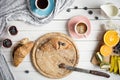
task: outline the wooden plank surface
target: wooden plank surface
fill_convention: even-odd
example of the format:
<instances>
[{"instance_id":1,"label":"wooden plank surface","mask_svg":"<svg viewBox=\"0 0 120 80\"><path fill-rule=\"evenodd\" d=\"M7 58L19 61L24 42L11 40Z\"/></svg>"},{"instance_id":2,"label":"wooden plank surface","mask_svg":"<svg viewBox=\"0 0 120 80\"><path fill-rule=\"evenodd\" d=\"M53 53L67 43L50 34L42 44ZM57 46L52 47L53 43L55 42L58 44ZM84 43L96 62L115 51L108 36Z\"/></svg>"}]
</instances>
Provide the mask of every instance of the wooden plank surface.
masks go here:
<instances>
[{"instance_id":1,"label":"wooden plank surface","mask_svg":"<svg viewBox=\"0 0 120 80\"><path fill-rule=\"evenodd\" d=\"M17 21L13 21L9 23L7 27L13 25L14 25L18 28L19 32L16 36L9 36L7 32L5 33L3 38L1 39L9 38L13 41L13 45L14 44L23 38L27 37L31 40L34 41L38 38L44 34L51 32L61 32L66 34L70 36L68 32L67 25L68 20L72 17L76 16L77 15L82 15L88 17L90 20L92 29L91 33L87 38L81 39L77 39L73 38L79 50L79 53L80 57L79 62L77 66L83 68L89 69L93 69L106 72L107 71L102 70L98 67L91 64L90 61L91 58L93 53L94 53L95 49L96 48L98 43L102 40L102 34L103 34L105 30L103 29L102 24L108 23L106 22L110 20L108 19L103 17L100 12L100 5L107 3L113 3L117 5L120 9L120 0L75 0L73 4L70 7L63 11L53 19L50 23L43 26L36 26L27 24L23 22ZM2 48L3 52L13 74L14 74L15 78L15 80L52 80L54 79L49 79L43 76L36 71L31 62L30 55L30 54L26 57L20 66L18 67L17 68L12 65L12 50L13 46L10 48ZM117 75L107 72L112 76L108 79L88 74L73 72L68 76L59 80L97 80L120 80L120 75ZM120 17L114 17L112 21L120 25ZM89 9L93 11L93 14L91 15L88 14ZM28 70L31 72L28 74L27 74L23 71ZM88 6L88 10L84 10L83 8ZM94 20L96 15L99 19L98 20ZM69 9L72 11L68 12L67 13L67 9ZM75 6L79 7L77 8L79 9L74 9ZM56 78L55 80L57 80Z\"/></svg>"}]
</instances>

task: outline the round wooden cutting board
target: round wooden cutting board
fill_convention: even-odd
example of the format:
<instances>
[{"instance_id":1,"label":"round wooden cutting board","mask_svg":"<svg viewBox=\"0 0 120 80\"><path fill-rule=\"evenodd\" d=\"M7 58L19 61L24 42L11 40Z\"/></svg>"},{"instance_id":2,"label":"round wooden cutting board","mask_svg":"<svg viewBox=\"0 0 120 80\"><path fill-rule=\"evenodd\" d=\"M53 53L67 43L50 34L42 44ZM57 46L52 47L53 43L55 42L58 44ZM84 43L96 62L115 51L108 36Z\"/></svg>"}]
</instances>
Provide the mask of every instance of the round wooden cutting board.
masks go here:
<instances>
[{"instance_id":1,"label":"round wooden cutting board","mask_svg":"<svg viewBox=\"0 0 120 80\"><path fill-rule=\"evenodd\" d=\"M33 64L37 70L39 72L43 75L50 78L61 78L67 76L71 71L61 68L59 68L59 64L63 63L67 65L74 66L78 63L79 56L78 55L78 51L72 39L66 35L61 33L56 33L52 32L54 33L48 33L44 35L37 40L36 41L32 51L32 60Z\"/></svg>"}]
</instances>

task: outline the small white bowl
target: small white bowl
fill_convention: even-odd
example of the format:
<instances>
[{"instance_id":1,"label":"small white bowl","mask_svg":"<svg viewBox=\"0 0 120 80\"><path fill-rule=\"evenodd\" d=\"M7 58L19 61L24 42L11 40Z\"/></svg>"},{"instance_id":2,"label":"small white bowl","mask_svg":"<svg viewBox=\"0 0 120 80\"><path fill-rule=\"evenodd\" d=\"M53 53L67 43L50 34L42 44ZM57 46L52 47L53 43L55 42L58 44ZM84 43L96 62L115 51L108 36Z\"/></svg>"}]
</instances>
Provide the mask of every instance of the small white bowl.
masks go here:
<instances>
[{"instance_id":1,"label":"small white bowl","mask_svg":"<svg viewBox=\"0 0 120 80\"><path fill-rule=\"evenodd\" d=\"M111 3L106 3L108 4L102 5L100 6L102 15L105 16L109 17L107 18L112 18L118 16L119 14L119 8L118 7Z\"/></svg>"}]
</instances>

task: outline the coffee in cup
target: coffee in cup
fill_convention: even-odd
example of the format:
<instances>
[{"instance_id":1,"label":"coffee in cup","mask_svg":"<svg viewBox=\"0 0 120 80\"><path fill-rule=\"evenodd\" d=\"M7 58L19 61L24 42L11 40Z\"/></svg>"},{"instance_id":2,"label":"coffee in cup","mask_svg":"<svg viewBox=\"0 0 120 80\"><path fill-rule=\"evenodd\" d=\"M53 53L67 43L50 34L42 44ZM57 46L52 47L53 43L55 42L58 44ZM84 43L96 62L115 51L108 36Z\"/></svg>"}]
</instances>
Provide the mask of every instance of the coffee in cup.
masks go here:
<instances>
[{"instance_id":1,"label":"coffee in cup","mask_svg":"<svg viewBox=\"0 0 120 80\"><path fill-rule=\"evenodd\" d=\"M84 35L87 31L87 25L86 24L82 22L77 22L79 23L76 23L75 27L75 31L77 35Z\"/></svg>"},{"instance_id":2,"label":"coffee in cup","mask_svg":"<svg viewBox=\"0 0 120 80\"><path fill-rule=\"evenodd\" d=\"M36 0L35 4L38 9L46 9L47 8L49 4L49 0Z\"/></svg>"}]
</instances>

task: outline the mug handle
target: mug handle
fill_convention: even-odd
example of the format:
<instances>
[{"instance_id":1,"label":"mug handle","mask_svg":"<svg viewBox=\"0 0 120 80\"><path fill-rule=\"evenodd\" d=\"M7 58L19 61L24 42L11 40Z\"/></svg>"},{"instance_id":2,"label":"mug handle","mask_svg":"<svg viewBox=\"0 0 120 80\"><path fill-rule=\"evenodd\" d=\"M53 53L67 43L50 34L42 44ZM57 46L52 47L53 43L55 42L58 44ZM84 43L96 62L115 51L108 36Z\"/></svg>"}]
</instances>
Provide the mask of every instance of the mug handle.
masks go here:
<instances>
[{"instance_id":1,"label":"mug handle","mask_svg":"<svg viewBox=\"0 0 120 80\"><path fill-rule=\"evenodd\" d=\"M84 36L82 37L87 38L87 35L85 34L82 35Z\"/></svg>"}]
</instances>

